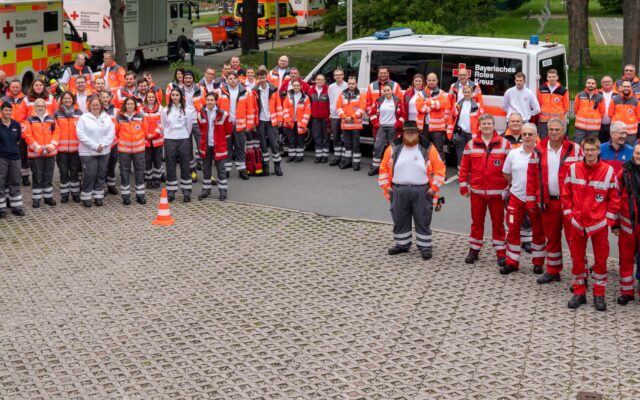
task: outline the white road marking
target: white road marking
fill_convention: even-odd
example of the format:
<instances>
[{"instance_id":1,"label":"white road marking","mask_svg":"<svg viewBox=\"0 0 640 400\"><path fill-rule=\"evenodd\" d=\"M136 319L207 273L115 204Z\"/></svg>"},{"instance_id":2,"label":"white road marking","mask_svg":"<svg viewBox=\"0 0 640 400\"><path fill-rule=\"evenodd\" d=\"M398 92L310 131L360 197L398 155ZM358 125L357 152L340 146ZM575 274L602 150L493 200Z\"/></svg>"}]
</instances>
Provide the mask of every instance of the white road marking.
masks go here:
<instances>
[{"instance_id":1,"label":"white road marking","mask_svg":"<svg viewBox=\"0 0 640 400\"><path fill-rule=\"evenodd\" d=\"M458 175L454 175L456 176L453 176L446 180L445 181L444 183L445 185L453 182L457 180L458 180Z\"/></svg>"},{"instance_id":2,"label":"white road marking","mask_svg":"<svg viewBox=\"0 0 640 400\"><path fill-rule=\"evenodd\" d=\"M606 45L608 45L606 40L600 28L600 26L597 18L594 18L594 22L601 38L602 38L603 43Z\"/></svg>"}]
</instances>

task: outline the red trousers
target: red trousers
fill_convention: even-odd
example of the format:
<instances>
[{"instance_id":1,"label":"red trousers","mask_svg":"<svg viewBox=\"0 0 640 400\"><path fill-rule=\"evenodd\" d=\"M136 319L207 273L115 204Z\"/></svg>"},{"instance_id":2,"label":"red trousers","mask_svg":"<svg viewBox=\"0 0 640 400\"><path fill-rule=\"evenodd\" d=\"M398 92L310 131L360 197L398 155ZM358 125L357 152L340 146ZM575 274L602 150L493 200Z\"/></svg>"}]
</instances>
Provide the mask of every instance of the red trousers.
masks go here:
<instances>
[{"instance_id":1,"label":"red trousers","mask_svg":"<svg viewBox=\"0 0 640 400\"><path fill-rule=\"evenodd\" d=\"M534 266L543 266L545 258L545 237L542 225L540 208L533 210L527 210L526 203L511 194L507 208L507 249L506 253L507 257L507 265L518 268L521 251L521 228L522 222L526 214L530 218L532 230L532 253L533 259L532 261Z\"/></svg>"},{"instance_id":2,"label":"red trousers","mask_svg":"<svg viewBox=\"0 0 640 400\"><path fill-rule=\"evenodd\" d=\"M546 240L547 274L557 275L563 270L562 243L562 230L564 230L567 243L569 243L569 236L571 229L571 225L564 217L560 200L550 200L549 205L542 214L542 221L543 229Z\"/></svg>"},{"instance_id":3,"label":"red trousers","mask_svg":"<svg viewBox=\"0 0 640 400\"><path fill-rule=\"evenodd\" d=\"M633 274L635 262L635 257L637 249L640 245L640 225L637 225L633 233L625 232L626 226L621 226L619 239L618 244L619 242L620 272L620 287L622 295L634 295L634 278Z\"/></svg>"},{"instance_id":4,"label":"red trousers","mask_svg":"<svg viewBox=\"0 0 640 400\"><path fill-rule=\"evenodd\" d=\"M504 201L501 197L495 198L488 198L484 196L470 193L471 207L471 215L472 221L469 242L470 248L474 250L480 251L483 245L484 227L487 209L489 209L492 225L492 238L497 257L506 257L504 216Z\"/></svg>"},{"instance_id":5,"label":"red trousers","mask_svg":"<svg viewBox=\"0 0 640 400\"><path fill-rule=\"evenodd\" d=\"M586 289L585 280L587 276L586 255L587 242L589 238L585 233L571 226L571 236L570 247L572 262L572 273L574 276L573 287L575 295L582 295L586 294ZM607 266L606 264L609 252L608 229L602 229L592 235L591 239L595 260L592 273L593 283L593 292L594 296L604 296L607 279Z\"/></svg>"}]
</instances>

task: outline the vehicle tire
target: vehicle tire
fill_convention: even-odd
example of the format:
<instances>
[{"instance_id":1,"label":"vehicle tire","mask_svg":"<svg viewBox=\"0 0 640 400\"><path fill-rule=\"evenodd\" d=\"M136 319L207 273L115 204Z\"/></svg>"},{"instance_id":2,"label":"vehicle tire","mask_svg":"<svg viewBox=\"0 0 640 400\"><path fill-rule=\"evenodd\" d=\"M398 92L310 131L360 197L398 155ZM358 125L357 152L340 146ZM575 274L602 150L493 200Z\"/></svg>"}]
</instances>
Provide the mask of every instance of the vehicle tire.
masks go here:
<instances>
[{"instance_id":1,"label":"vehicle tire","mask_svg":"<svg viewBox=\"0 0 640 400\"><path fill-rule=\"evenodd\" d=\"M143 68L144 64L144 57L142 51L136 51L134 58L132 62L132 69L137 72L138 72Z\"/></svg>"},{"instance_id":2,"label":"vehicle tire","mask_svg":"<svg viewBox=\"0 0 640 400\"><path fill-rule=\"evenodd\" d=\"M292 37L293 37L297 36L298 28L297 26L294 26L291 36Z\"/></svg>"},{"instance_id":3,"label":"vehicle tire","mask_svg":"<svg viewBox=\"0 0 640 400\"><path fill-rule=\"evenodd\" d=\"M22 83L22 87L23 93L28 93L28 91L34 79L34 75L30 72L28 72L23 76Z\"/></svg>"}]
</instances>

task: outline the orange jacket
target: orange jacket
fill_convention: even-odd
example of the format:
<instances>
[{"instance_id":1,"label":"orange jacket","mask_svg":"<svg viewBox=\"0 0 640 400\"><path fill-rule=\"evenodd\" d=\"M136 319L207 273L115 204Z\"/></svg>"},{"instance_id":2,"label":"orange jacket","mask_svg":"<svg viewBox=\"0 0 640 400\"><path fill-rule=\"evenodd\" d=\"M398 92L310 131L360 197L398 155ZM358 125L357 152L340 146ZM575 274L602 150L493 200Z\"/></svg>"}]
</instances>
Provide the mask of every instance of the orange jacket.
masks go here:
<instances>
[{"instance_id":1,"label":"orange jacket","mask_svg":"<svg viewBox=\"0 0 640 400\"><path fill-rule=\"evenodd\" d=\"M275 68L270 71L269 72L267 78L271 84L275 86L276 88L280 88L284 83L290 80L290 75L289 77L290 72L287 68L281 82L280 77L278 73L278 67L276 66Z\"/></svg>"},{"instance_id":2,"label":"orange jacket","mask_svg":"<svg viewBox=\"0 0 640 400\"><path fill-rule=\"evenodd\" d=\"M439 88L432 90L426 89L427 95L423 105L424 109L429 116L429 132L436 132L441 131L443 132L447 130L447 122L449 121L451 112L449 94Z\"/></svg>"},{"instance_id":3,"label":"orange jacket","mask_svg":"<svg viewBox=\"0 0 640 400\"><path fill-rule=\"evenodd\" d=\"M336 105L336 109L338 116L342 119L341 124L341 129L346 130L359 130L363 129L363 116L365 112L366 104L365 96L363 96L357 88L352 93L346 88L338 98ZM350 122L346 122L346 118L353 118Z\"/></svg>"},{"instance_id":4,"label":"orange jacket","mask_svg":"<svg viewBox=\"0 0 640 400\"><path fill-rule=\"evenodd\" d=\"M55 128L55 119L50 115L46 114L43 120L34 115L28 117L25 121L25 130L23 133L23 137L28 147L28 158L42 158L51 157L57 155L58 138L58 134Z\"/></svg>"},{"instance_id":5,"label":"orange jacket","mask_svg":"<svg viewBox=\"0 0 640 400\"><path fill-rule=\"evenodd\" d=\"M449 108L452 110L455 104L458 103L458 94L462 87L461 82L457 81L452 83L449 90ZM482 107L484 106L482 92L479 84L471 80L468 80L467 84L473 88L472 98ZM462 99L462 97L459 98Z\"/></svg>"},{"instance_id":6,"label":"orange jacket","mask_svg":"<svg viewBox=\"0 0 640 400\"><path fill-rule=\"evenodd\" d=\"M143 115L143 128L145 135L145 147L151 147L155 148L163 146L164 142L162 133L157 129L160 124L162 108L157 102L154 109L150 109L144 106L141 107L140 111Z\"/></svg>"},{"instance_id":7,"label":"orange jacket","mask_svg":"<svg viewBox=\"0 0 640 400\"><path fill-rule=\"evenodd\" d=\"M278 124L283 122L282 110L282 106L280 96L276 87L270 83L268 87L269 93L269 106L270 118L272 126L277 126ZM255 113L255 121L256 127L259 123L260 113L262 106L260 102L260 86L258 85L253 88L253 94Z\"/></svg>"},{"instance_id":8,"label":"orange jacket","mask_svg":"<svg viewBox=\"0 0 640 400\"><path fill-rule=\"evenodd\" d=\"M80 75L85 75L87 87L93 87L93 75L90 68L87 66L85 66L80 69L78 69L75 65L71 65L68 69L70 73L69 82L68 80L66 90L74 92L76 90L76 86L75 82L77 77Z\"/></svg>"},{"instance_id":9,"label":"orange jacket","mask_svg":"<svg viewBox=\"0 0 640 400\"><path fill-rule=\"evenodd\" d=\"M575 123L575 127L586 131L599 131L601 126L602 118L605 113L605 99L599 92L595 91L591 94L585 90L576 95L574 103L574 111L576 119Z\"/></svg>"},{"instance_id":10,"label":"orange jacket","mask_svg":"<svg viewBox=\"0 0 640 400\"><path fill-rule=\"evenodd\" d=\"M427 149L419 147L425 159L425 167L427 172L427 176L429 180L427 183L434 194L438 193L445 180L446 168L435 146L430 145ZM378 184L382 187L384 196L389 200L389 193L393 180L394 165L404 145L401 144L397 146L388 146L385 151L380 166L380 170L378 180ZM434 203L437 203L437 196L434 195Z\"/></svg>"},{"instance_id":11,"label":"orange jacket","mask_svg":"<svg viewBox=\"0 0 640 400\"><path fill-rule=\"evenodd\" d=\"M249 93L243 85L238 85L238 94L236 102L236 110L235 121L232 121L237 132L243 131L247 129L247 120L250 115L253 121L255 120L252 103L253 99L249 97ZM217 103L220 108L230 114L230 106L231 98L228 84L225 83L220 86L219 98ZM253 127L253 122L248 125Z\"/></svg>"},{"instance_id":12,"label":"orange jacket","mask_svg":"<svg viewBox=\"0 0 640 400\"><path fill-rule=\"evenodd\" d=\"M8 93L0 98L0 102L9 102L12 106L12 113L11 118L15 120L20 123L24 122L25 117L22 115L22 111L21 104L25 97L21 91L15 98Z\"/></svg>"},{"instance_id":13,"label":"orange jacket","mask_svg":"<svg viewBox=\"0 0 640 400\"><path fill-rule=\"evenodd\" d=\"M383 95L383 88L385 84L391 84L392 88L393 95L398 98L402 98L402 92L401 88L399 84L391 80L381 83L378 79L370 84L367 88L366 95L366 111L369 115L373 106L376 100Z\"/></svg>"},{"instance_id":14,"label":"orange jacket","mask_svg":"<svg viewBox=\"0 0 640 400\"><path fill-rule=\"evenodd\" d=\"M118 88L115 93L112 99L112 102L116 108L121 109L122 105L127 98L133 98L136 102L136 104L140 104L137 97L137 89L133 89L131 90L125 86L121 86L123 87Z\"/></svg>"},{"instance_id":15,"label":"orange jacket","mask_svg":"<svg viewBox=\"0 0 640 400\"><path fill-rule=\"evenodd\" d=\"M20 104L20 110L19 114L22 119L23 120L18 122L24 121L28 117L34 114L34 103L38 99L27 96L23 100ZM48 98L45 99L46 105L46 113L51 116L52 116L59 107L59 104L55 97L47 93Z\"/></svg>"},{"instance_id":16,"label":"orange jacket","mask_svg":"<svg viewBox=\"0 0 640 400\"><path fill-rule=\"evenodd\" d=\"M79 142L76 133L76 126L83 113L80 110L76 109L68 116L63 110L57 110L52 117L55 119L55 128L58 138L58 152L65 153L74 153L78 151Z\"/></svg>"},{"instance_id":17,"label":"orange jacket","mask_svg":"<svg viewBox=\"0 0 640 400\"><path fill-rule=\"evenodd\" d=\"M298 134L302 135L306 133L311 113L311 105L309 97L301 91L301 96L297 103L294 106L294 97L293 90L290 90L286 97L284 98L282 106L283 112L283 124L285 128L293 129L297 121L297 126ZM294 116L295 114L296 121L294 121Z\"/></svg>"},{"instance_id":18,"label":"orange jacket","mask_svg":"<svg viewBox=\"0 0 640 400\"><path fill-rule=\"evenodd\" d=\"M622 122L625 124L629 134L636 134L638 129L638 123L640 120L640 100L636 97L632 95L628 97L625 97L621 94L614 94L609 109L609 114L612 124L618 121Z\"/></svg>"},{"instance_id":19,"label":"orange jacket","mask_svg":"<svg viewBox=\"0 0 640 400\"><path fill-rule=\"evenodd\" d=\"M114 62L113 66L109 67L109 71L107 75L106 70L106 66L104 63L100 72L100 76L104 78L109 89L114 94L120 87L125 86L125 79L126 69L115 63Z\"/></svg>"},{"instance_id":20,"label":"orange jacket","mask_svg":"<svg viewBox=\"0 0 640 400\"><path fill-rule=\"evenodd\" d=\"M570 108L569 91L564 87L559 84L558 85L552 94L547 84L546 83L540 85L537 92L537 96L541 111L539 115L539 122L547 122L553 118L565 118L566 115Z\"/></svg>"},{"instance_id":21,"label":"orange jacket","mask_svg":"<svg viewBox=\"0 0 640 400\"><path fill-rule=\"evenodd\" d=\"M635 75L632 81L631 80L632 86L632 91L637 98L640 99L640 78L636 77ZM618 93L623 82L626 79L622 78L617 80L614 84L613 89L614 93Z\"/></svg>"},{"instance_id":22,"label":"orange jacket","mask_svg":"<svg viewBox=\"0 0 640 400\"><path fill-rule=\"evenodd\" d=\"M145 151L145 145L146 135L143 126L143 122L144 118L143 114L137 112L130 117L121 113L116 118L116 135L118 142L118 152L132 154L143 152Z\"/></svg>"},{"instance_id":23,"label":"orange jacket","mask_svg":"<svg viewBox=\"0 0 640 400\"><path fill-rule=\"evenodd\" d=\"M472 99L471 101L470 118L470 124L471 132L467 132L476 135L479 131L479 118L484 112L484 111L480 104L479 104ZM465 100L461 100L461 101L455 104L453 110L450 115L450 122L447 128L447 136L450 141L456 128L462 107L462 102Z\"/></svg>"},{"instance_id":24,"label":"orange jacket","mask_svg":"<svg viewBox=\"0 0 640 400\"><path fill-rule=\"evenodd\" d=\"M471 140L467 144L464 150L459 173L458 172L460 193L463 195L470 193L490 198L501 197L506 189L508 184L502 173L504 162L510 150L510 145L508 141L494 132L493 136L488 146L485 143L481 135L477 135Z\"/></svg>"},{"instance_id":25,"label":"orange jacket","mask_svg":"<svg viewBox=\"0 0 640 400\"><path fill-rule=\"evenodd\" d=\"M416 107L417 113L415 122L419 130L422 131L424 128L425 117L427 112L428 112L426 100L427 94L424 89L417 93L416 103ZM409 114L410 102L416 93L416 89L411 85L404 93L403 98L402 96L404 108L407 118ZM373 107L372 112L373 114Z\"/></svg>"}]
</instances>

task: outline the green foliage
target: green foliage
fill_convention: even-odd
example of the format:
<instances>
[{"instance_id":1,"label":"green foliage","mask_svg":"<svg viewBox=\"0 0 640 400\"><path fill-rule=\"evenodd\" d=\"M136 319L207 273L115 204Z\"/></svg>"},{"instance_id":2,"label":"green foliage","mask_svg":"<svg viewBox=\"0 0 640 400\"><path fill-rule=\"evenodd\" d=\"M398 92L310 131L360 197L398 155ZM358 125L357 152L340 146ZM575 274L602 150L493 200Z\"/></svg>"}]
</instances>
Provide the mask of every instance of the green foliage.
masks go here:
<instances>
[{"instance_id":1,"label":"green foliage","mask_svg":"<svg viewBox=\"0 0 640 400\"><path fill-rule=\"evenodd\" d=\"M171 73L171 77L173 78L176 69L180 68L184 68L186 70L191 70L194 74L194 81L197 82L203 77L203 72L199 68L187 61L174 61L169 65L169 69Z\"/></svg>"},{"instance_id":2,"label":"green foliage","mask_svg":"<svg viewBox=\"0 0 640 400\"><path fill-rule=\"evenodd\" d=\"M436 23L429 21L414 21L400 22L395 22L391 27L400 27L409 28L416 34L430 34L434 35L447 34L446 29L442 26Z\"/></svg>"},{"instance_id":3,"label":"green foliage","mask_svg":"<svg viewBox=\"0 0 640 400\"><path fill-rule=\"evenodd\" d=\"M603 10L607 12L616 13L621 13L623 8L622 3L624 2L621 0L598 0Z\"/></svg>"},{"instance_id":4,"label":"green foliage","mask_svg":"<svg viewBox=\"0 0 640 400\"><path fill-rule=\"evenodd\" d=\"M345 7L334 6L328 9L322 21L322 26L324 33L331 34L335 33L337 26L346 26L346 11Z\"/></svg>"}]
</instances>

